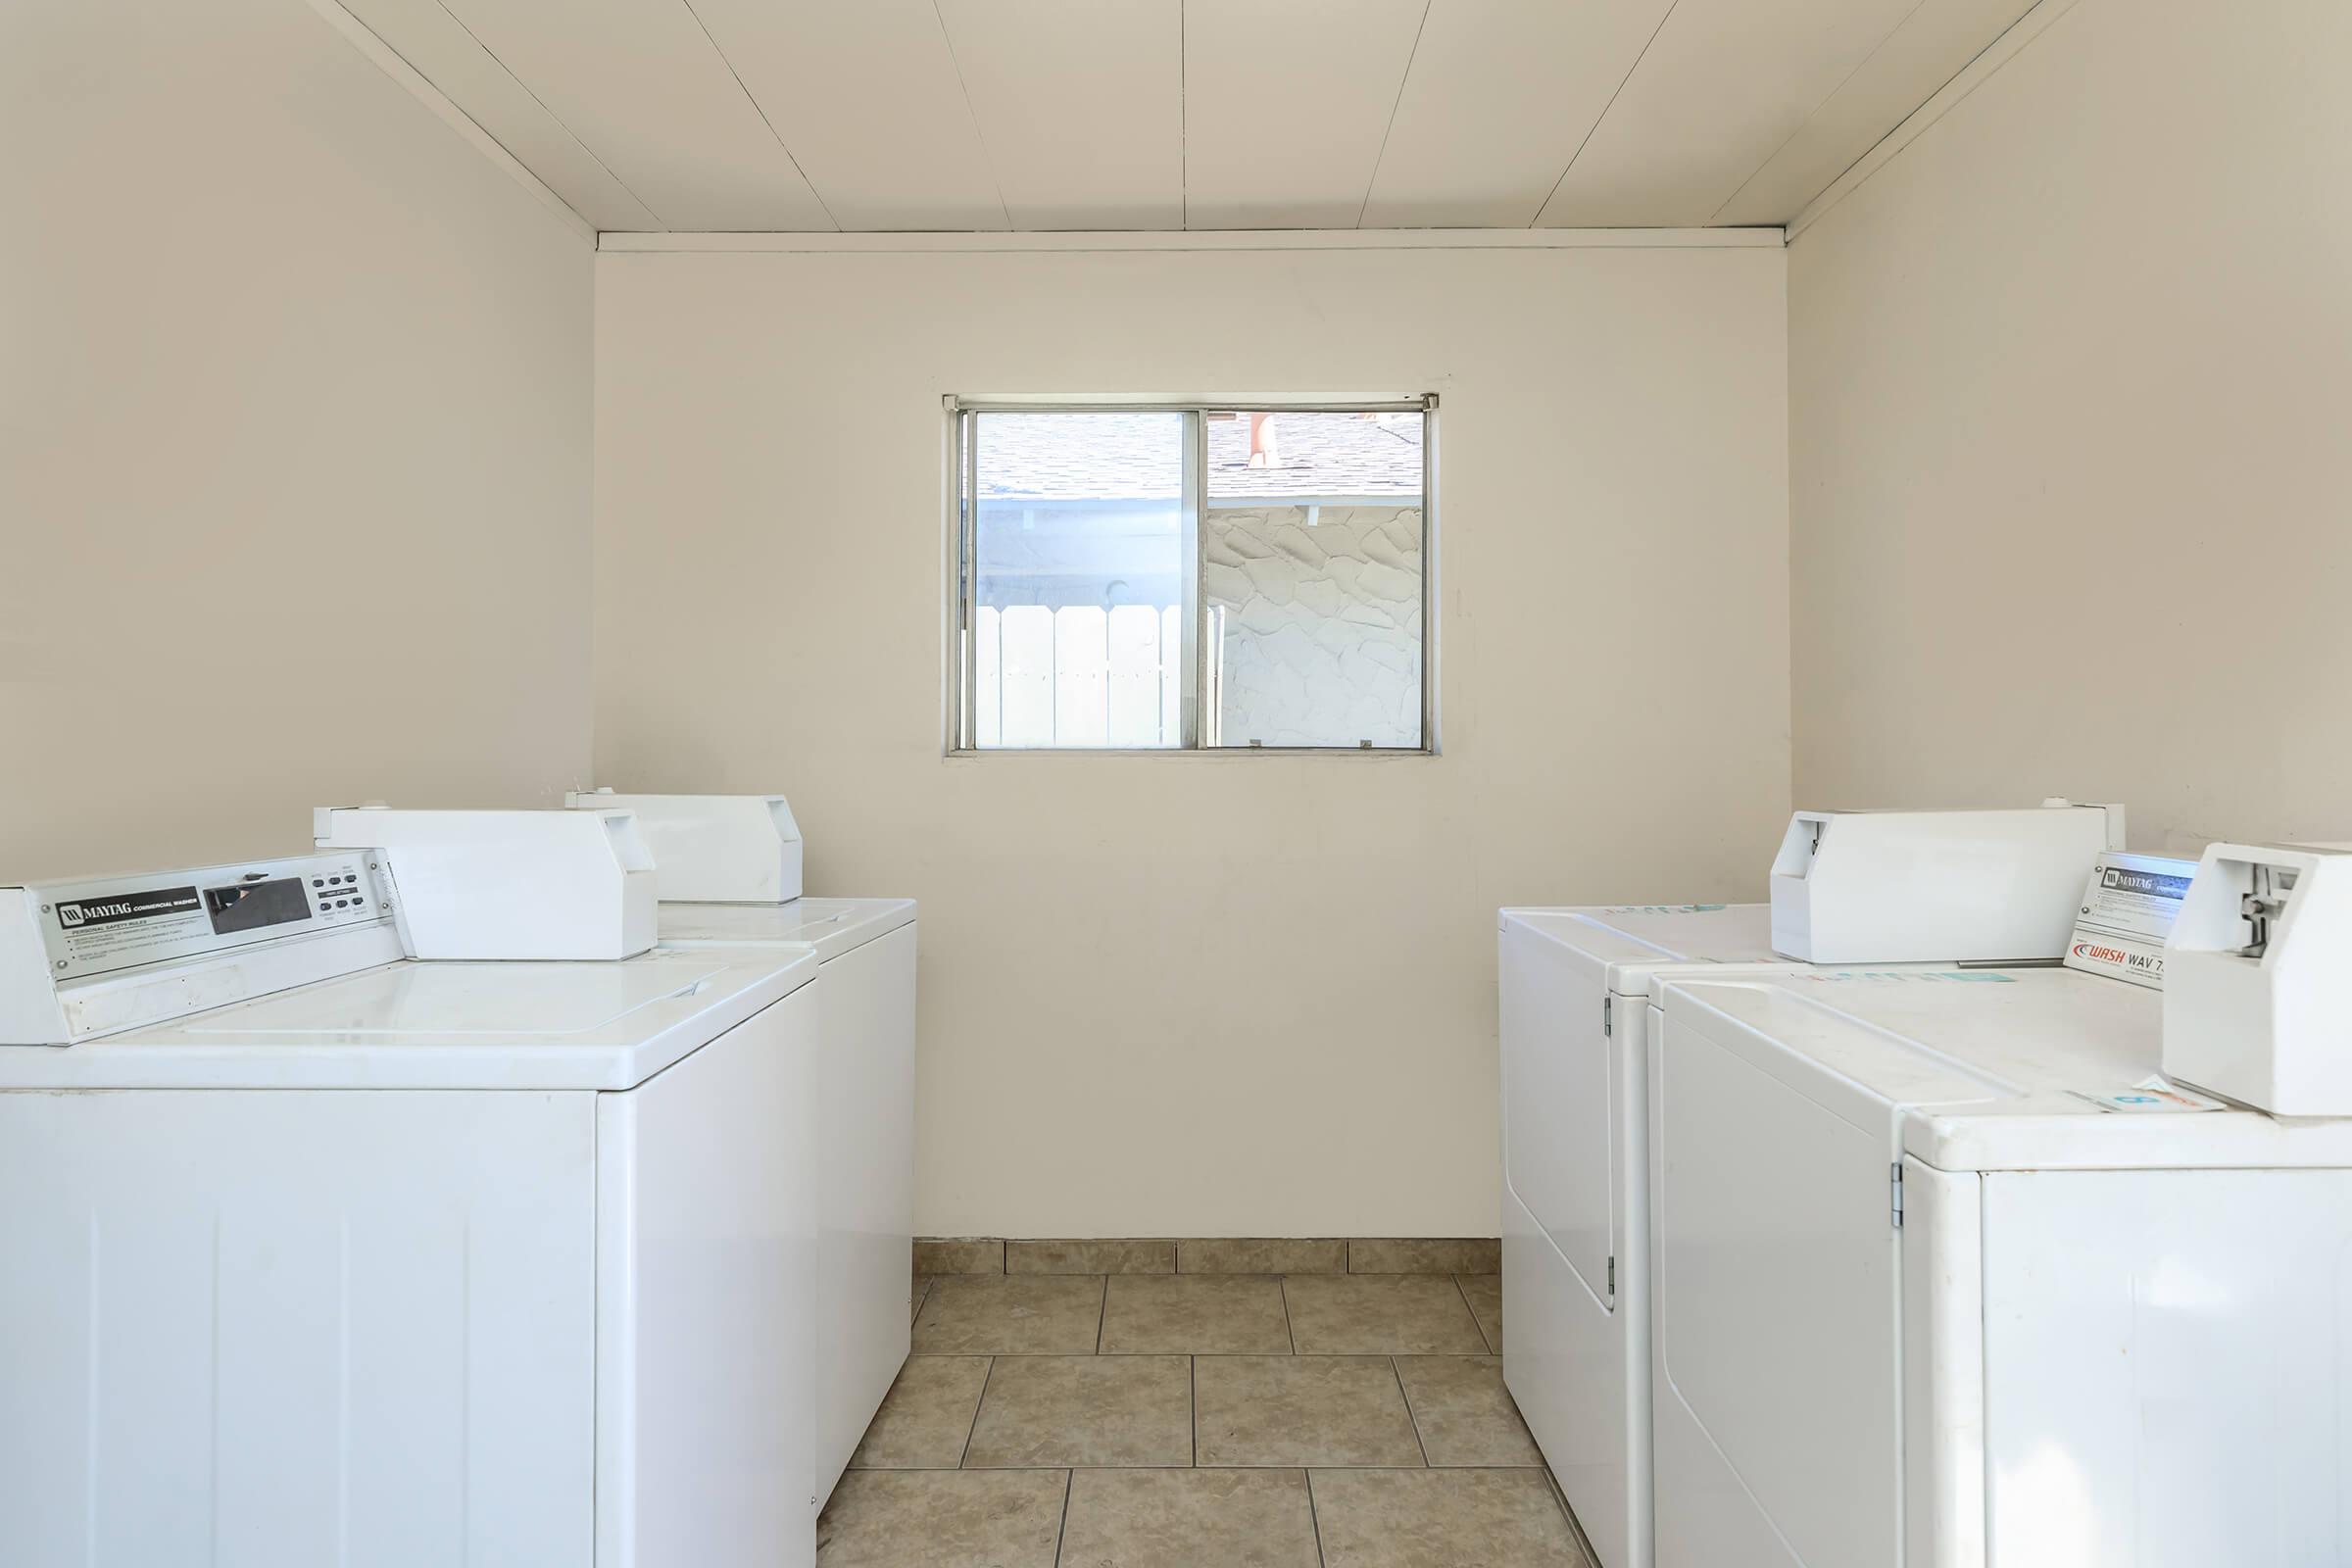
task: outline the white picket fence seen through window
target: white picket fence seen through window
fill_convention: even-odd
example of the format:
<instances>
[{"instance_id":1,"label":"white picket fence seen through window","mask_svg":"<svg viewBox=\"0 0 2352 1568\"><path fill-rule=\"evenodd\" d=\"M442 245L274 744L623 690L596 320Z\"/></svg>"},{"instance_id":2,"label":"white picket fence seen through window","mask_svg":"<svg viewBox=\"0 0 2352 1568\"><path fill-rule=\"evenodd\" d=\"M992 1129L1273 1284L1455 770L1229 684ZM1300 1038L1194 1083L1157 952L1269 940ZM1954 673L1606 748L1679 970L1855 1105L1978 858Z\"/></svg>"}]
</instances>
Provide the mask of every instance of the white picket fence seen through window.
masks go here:
<instances>
[{"instance_id":1,"label":"white picket fence seen through window","mask_svg":"<svg viewBox=\"0 0 2352 1568\"><path fill-rule=\"evenodd\" d=\"M1182 745L1181 682L1182 612L1179 606L1050 607L1028 605L978 608L973 624L974 728L981 748L1170 748Z\"/></svg>"}]
</instances>

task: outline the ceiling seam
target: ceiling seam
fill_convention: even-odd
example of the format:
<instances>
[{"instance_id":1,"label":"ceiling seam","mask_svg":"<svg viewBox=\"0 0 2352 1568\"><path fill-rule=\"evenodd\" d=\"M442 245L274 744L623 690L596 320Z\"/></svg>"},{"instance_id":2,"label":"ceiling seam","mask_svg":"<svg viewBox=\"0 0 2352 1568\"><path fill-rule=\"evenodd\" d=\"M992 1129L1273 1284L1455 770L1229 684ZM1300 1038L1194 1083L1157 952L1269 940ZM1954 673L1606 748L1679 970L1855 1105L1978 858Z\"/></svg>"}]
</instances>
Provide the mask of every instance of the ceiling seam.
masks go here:
<instances>
[{"instance_id":1,"label":"ceiling seam","mask_svg":"<svg viewBox=\"0 0 2352 1568\"><path fill-rule=\"evenodd\" d=\"M1882 38L1866 56L1818 101L1802 120L1710 215L1709 223L1714 223L1784 151L1797 139L1830 103L1850 84L1926 7L1928 0L1917 1Z\"/></svg>"},{"instance_id":2,"label":"ceiling seam","mask_svg":"<svg viewBox=\"0 0 2352 1568\"><path fill-rule=\"evenodd\" d=\"M1179 27L1180 184L1180 215L1179 229L1189 231L1189 45L1187 22L1188 0L1176 0Z\"/></svg>"},{"instance_id":3,"label":"ceiling seam","mask_svg":"<svg viewBox=\"0 0 2352 1568\"><path fill-rule=\"evenodd\" d=\"M1361 228L1385 155L1407 86L1434 0L1425 0L1424 10L1403 69L1383 135L1358 212L1354 226Z\"/></svg>"},{"instance_id":4,"label":"ceiling seam","mask_svg":"<svg viewBox=\"0 0 2352 1568\"><path fill-rule=\"evenodd\" d=\"M812 179L808 175L774 125L763 107L750 89L690 0L679 0L729 73L796 172L802 179L829 222L837 232L844 230Z\"/></svg>"},{"instance_id":5,"label":"ceiling seam","mask_svg":"<svg viewBox=\"0 0 2352 1568\"><path fill-rule=\"evenodd\" d=\"M964 76L952 35L939 5L939 0L932 0L932 9L967 110L975 140L979 146L1007 230L1015 229L993 159Z\"/></svg>"},{"instance_id":6,"label":"ceiling seam","mask_svg":"<svg viewBox=\"0 0 2352 1568\"><path fill-rule=\"evenodd\" d=\"M1580 142L1577 149L1526 226L1535 227L1598 129L1679 6L1680 0L1671 0L1649 37Z\"/></svg>"},{"instance_id":7,"label":"ceiling seam","mask_svg":"<svg viewBox=\"0 0 2352 1568\"><path fill-rule=\"evenodd\" d=\"M436 6L487 58L539 107L559 128L610 177L617 187L649 217L659 227L667 228L665 220L584 141L522 78L461 19L441 0L433 0ZM431 77L411 61L410 65L429 81ZM508 148L508 152L512 155L514 149ZM484 126L484 134L489 133Z\"/></svg>"}]
</instances>

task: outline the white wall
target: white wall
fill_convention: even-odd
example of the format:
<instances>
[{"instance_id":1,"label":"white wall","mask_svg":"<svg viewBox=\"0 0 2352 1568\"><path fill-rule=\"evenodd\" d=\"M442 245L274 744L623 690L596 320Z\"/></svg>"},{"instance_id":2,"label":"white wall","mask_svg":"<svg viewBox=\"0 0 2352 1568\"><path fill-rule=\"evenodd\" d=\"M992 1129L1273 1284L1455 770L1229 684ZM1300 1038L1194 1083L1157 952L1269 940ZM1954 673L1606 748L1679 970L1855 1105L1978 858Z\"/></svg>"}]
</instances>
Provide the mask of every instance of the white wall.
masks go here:
<instances>
[{"instance_id":1,"label":"white wall","mask_svg":"<svg viewBox=\"0 0 2352 1568\"><path fill-rule=\"evenodd\" d=\"M929 1234L1494 1234L1498 1199L1494 983L1494 908L1508 903L1753 897L1788 809L1784 255L1775 248L911 254L604 254L598 274L597 778L623 789L784 789L809 837L812 893L910 893L924 900L917 1228ZM1438 642L1445 754L1437 759L943 754L943 395L1391 396L1442 392Z\"/></svg>"},{"instance_id":2,"label":"white wall","mask_svg":"<svg viewBox=\"0 0 2352 1568\"><path fill-rule=\"evenodd\" d=\"M593 259L590 245L366 59L302 0L47 0L0 6L0 880L229 858L308 847L309 806L331 801L546 803L586 771Z\"/></svg>"},{"instance_id":3,"label":"white wall","mask_svg":"<svg viewBox=\"0 0 2352 1568\"><path fill-rule=\"evenodd\" d=\"M2351 9L2339 0L2084 0L1794 242L1789 254L1796 795L1806 804L2013 803L2056 791L2128 801L2140 846L2189 848L2215 836L2352 838L2352 735L2343 694L2352 684L2352 286Z\"/></svg>"}]
</instances>

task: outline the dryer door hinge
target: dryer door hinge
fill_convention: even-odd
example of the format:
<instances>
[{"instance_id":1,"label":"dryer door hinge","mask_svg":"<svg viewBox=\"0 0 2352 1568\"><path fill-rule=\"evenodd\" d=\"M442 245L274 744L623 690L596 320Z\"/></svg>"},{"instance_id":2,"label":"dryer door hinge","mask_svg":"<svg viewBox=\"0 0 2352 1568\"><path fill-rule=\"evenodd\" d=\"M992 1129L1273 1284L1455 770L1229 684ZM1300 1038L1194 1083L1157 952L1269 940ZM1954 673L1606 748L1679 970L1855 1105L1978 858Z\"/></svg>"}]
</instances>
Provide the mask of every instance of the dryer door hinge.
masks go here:
<instances>
[{"instance_id":1,"label":"dryer door hinge","mask_svg":"<svg viewBox=\"0 0 2352 1568\"><path fill-rule=\"evenodd\" d=\"M1617 1261L1613 1255L1607 1259L1606 1271L1607 1292L1613 1299L1617 1290Z\"/></svg>"},{"instance_id":2,"label":"dryer door hinge","mask_svg":"<svg viewBox=\"0 0 2352 1568\"><path fill-rule=\"evenodd\" d=\"M1613 1036L1613 997L1604 996L1602 1029L1604 1037Z\"/></svg>"},{"instance_id":3,"label":"dryer door hinge","mask_svg":"<svg viewBox=\"0 0 2352 1568\"><path fill-rule=\"evenodd\" d=\"M1899 1229L1903 1226L1904 1206L1903 1166L1899 1160L1890 1164L1890 1216L1893 1227Z\"/></svg>"}]
</instances>

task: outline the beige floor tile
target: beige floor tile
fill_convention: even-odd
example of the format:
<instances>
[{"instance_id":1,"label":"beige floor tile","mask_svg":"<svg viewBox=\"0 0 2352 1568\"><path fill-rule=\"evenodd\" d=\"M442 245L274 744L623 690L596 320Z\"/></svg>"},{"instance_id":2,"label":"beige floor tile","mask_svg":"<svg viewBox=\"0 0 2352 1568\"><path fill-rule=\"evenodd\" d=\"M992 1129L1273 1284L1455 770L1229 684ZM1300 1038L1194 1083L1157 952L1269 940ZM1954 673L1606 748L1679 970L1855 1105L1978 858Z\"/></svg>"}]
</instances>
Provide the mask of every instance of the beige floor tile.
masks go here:
<instances>
[{"instance_id":1,"label":"beige floor tile","mask_svg":"<svg viewBox=\"0 0 2352 1568\"><path fill-rule=\"evenodd\" d=\"M1540 1466L1544 1460L1503 1384L1500 1359L1493 1356L1413 1356L1396 1358L1396 1364L1428 1464L1434 1467Z\"/></svg>"},{"instance_id":2,"label":"beige floor tile","mask_svg":"<svg viewBox=\"0 0 2352 1568\"><path fill-rule=\"evenodd\" d=\"M954 1469L960 1465L991 1362L988 1356L912 1355L907 1359L849 1463L855 1469Z\"/></svg>"},{"instance_id":3,"label":"beige floor tile","mask_svg":"<svg viewBox=\"0 0 2352 1568\"><path fill-rule=\"evenodd\" d=\"M917 1239L913 1245L914 1267L917 1273L935 1275L1003 1273L1004 1266L1004 1243L996 1239Z\"/></svg>"},{"instance_id":4,"label":"beige floor tile","mask_svg":"<svg viewBox=\"0 0 2352 1568\"><path fill-rule=\"evenodd\" d=\"M1193 1457L1191 1364L1186 1356L1002 1356L993 1367L963 1461L968 1469L1051 1466L1185 1466Z\"/></svg>"},{"instance_id":5,"label":"beige floor tile","mask_svg":"<svg viewBox=\"0 0 2352 1568\"><path fill-rule=\"evenodd\" d=\"M1201 1239L1179 1241L1179 1272L1189 1273L1304 1274L1346 1272L1346 1241L1337 1239Z\"/></svg>"},{"instance_id":6,"label":"beige floor tile","mask_svg":"<svg viewBox=\"0 0 2352 1568\"><path fill-rule=\"evenodd\" d=\"M1453 1278L1443 1275L1291 1276L1283 1285L1295 1347L1299 1354L1485 1354L1488 1347Z\"/></svg>"},{"instance_id":7,"label":"beige floor tile","mask_svg":"<svg viewBox=\"0 0 2352 1568\"><path fill-rule=\"evenodd\" d=\"M1088 1354L1097 1349L1104 1280L1098 1276L945 1276L937 1279L912 1327L912 1349L918 1353L1011 1354Z\"/></svg>"},{"instance_id":8,"label":"beige floor tile","mask_svg":"<svg viewBox=\"0 0 2352 1568\"><path fill-rule=\"evenodd\" d=\"M1062 1471L929 1472L858 1471L844 1475L818 1520L816 1562L823 1568L1054 1568L1069 1478Z\"/></svg>"},{"instance_id":9,"label":"beige floor tile","mask_svg":"<svg viewBox=\"0 0 2352 1568\"><path fill-rule=\"evenodd\" d=\"M1171 1240L1035 1240L1005 1242L1004 1266L1006 1273L1116 1275L1121 1274L1169 1274L1176 1271L1177 1244Z\"/></svg>"},{"instance_id":10,"label":"beige floor tile","mask_svg":"<svg viewBox=\"0 0 2352 1568\"><path fill-rule=\"evenodd\" d=\"M1202 1356L1196 1361L1196 1463L1203 1466L1418 1465L1424 1461L1392 1361L1386 1357L1292 1356Z\"/></svg>"},{"instance_id":11,"label":"beige floor tile","mask_svg":"<svg viewBox=\"0 0 2352 1568\"><path fill-rule=\"evenodd\" d=\"M1538 1469L1498 1470L1315 1470L1310 1477L1325 1568L1586 1568L1565 1517Z\"/></svg>"},{"instance_id":12,"label":"beige floor tile","mask_svg":"<svg viewBox=\"0 0 2352 1568\"><path fill-rule=\"evenodd\" d=\"M1078 1568L1319 1568L1318 1546L1304 1473L1298 1470L1078 1470L1073 1476L1063 1539L1061 1563Z\"/></svg>"},{"instance_id":13,"label":"beige floor tile","mask_svg":"<svg viewBox=\"0 0 2352 1568\"><path fill-rule=\"evenodd\" d=\"M1502 1300L1499 1274L1462 1275L1457 1280L1491 1351L1501 1354Z\"/></svg>"},{"instance_id":14,"label":"beige floor tile","mask_svg":"<svg viewBox=\"0 0 2352 1568\"><path fill-rule=\"evenodd\" d=\"M1271 1276L1206 1275L1113 1276L1108 1283L1101 1347L1102 1353L1282 1354L1292 1349L1280 1280Z\"/></svg>"},{"instance_id":15,"label":"beige floor tile","mask_svg":"<svg viewBox=\"0 0 2352 1568\"><path fill-rule=\"evenodd\" d=\"M1499 1268L1499 1241L1490 1239L1354 1239L1348 1243L1348 1269L1354 1273L1471 1274L1496 1273Z\"/></svg>"}]
</instances>

